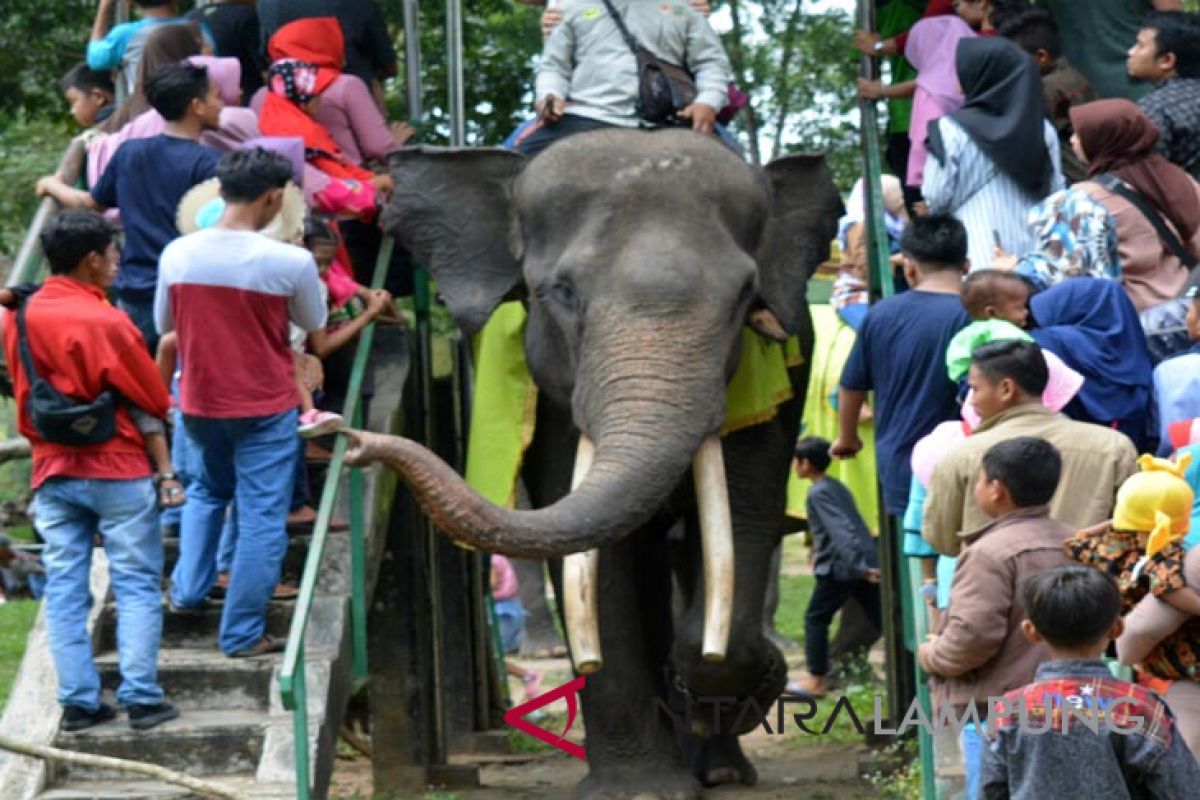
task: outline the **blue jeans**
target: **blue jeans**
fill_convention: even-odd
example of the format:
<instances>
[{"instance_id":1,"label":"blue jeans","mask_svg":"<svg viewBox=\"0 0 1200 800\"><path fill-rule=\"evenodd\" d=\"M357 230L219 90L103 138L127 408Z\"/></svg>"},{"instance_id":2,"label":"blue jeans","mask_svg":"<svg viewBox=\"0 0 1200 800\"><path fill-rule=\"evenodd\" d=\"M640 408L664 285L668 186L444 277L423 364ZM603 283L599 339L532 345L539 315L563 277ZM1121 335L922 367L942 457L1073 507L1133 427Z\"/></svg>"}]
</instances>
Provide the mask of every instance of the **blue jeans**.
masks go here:
<instances>
[{"instance_id":1,"label":"blue jeans","mask_svg":"<svg viewBox=\"0 0 1200 800\"><path fill-rule=\"evenodd\" d=\"M277 585L287 544L286 521L295 472L297 411L292 410L264 417L221 419L184 415L183 428L192 449L192 481L181 524L180 556L172 575L171 603L182 608L201 606L215 582L217 552L229 502L236 500L237 536L219 634L220 648L228 655L254 646L264 635L267 603Z\"/></svg>"},{"instance_id":2,"label":"blue jeans","mask_svg":"<svg viewBox=\"0 0 1200 800\"><path fill-rule=\"evenodd\" d=\"M100 681L92 656L92 642L87 630L87 616L92 603L89 580L94 533L100 532L109 562L109 571L118 617L118 655L122 681L116 695L121 705L162 703L163 693L157 681L157 661L162 627L161 582L163 555L154 487L150 479L106 480L51 478L37 490L34 501L36 530L46 543L42 558L46 569L45 610L50 647L59 680L59 703L95 710L100 702Z\"/></svg>"},{"instance_id":3,"label":"blue jeans","mask_svg":"<svg viewBox=\"0 0 1200 800\"><path fill-rule=\"evenodd\" d=\"M140 332L152 357L156 355L159 338L153 312L154 304L153 296L147 299L132 299L118 296L117 306L128 314Z\"/></svg>"},{"instance_id":4,"label":"blue jeans","mask_svg":"<svg viewBox=\"0 0 1200 800\"><path fill-rule=\"evenodd\" d=\"M979 800L981 796L981 773L984 750L989 744L983 731L976 727L974 723L968 723L963 729L960 736L960 745L964 761L965 771L966 793L967 800Z\"/></svg>"}]
</instances>

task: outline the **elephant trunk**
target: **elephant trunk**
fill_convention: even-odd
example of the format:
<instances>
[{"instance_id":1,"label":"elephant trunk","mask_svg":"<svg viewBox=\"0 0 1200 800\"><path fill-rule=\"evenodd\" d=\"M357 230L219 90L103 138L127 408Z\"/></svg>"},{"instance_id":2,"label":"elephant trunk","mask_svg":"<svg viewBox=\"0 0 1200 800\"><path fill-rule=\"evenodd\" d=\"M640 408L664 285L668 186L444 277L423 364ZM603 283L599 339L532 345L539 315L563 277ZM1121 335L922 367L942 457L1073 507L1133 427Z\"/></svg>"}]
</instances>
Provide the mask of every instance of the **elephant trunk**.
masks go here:
<instances>
[{"instance_id":1,"label":"elephant trunk","mask_svg":"<svg viewBox=\"0 0 1200 800\"><path fill-rule=\"evenodd\" d=\"M626 319L588 327L605 333L585 337L578 373L589 378L577 384L574 404L578 426L595 442L594 459L584 478L572 492L550 506L534 510L511 510L489 503L470 488L454 470L421 445L406 439L363 432L352 433L346 459L357 464L378 460L386 462L404 478L435 525L453 539L482 550L525 558L556 558L609 545L643 524L664 501L688 468L702 440L720 427L724 402L723 358L730 345L716 340L725 335L718 323Z\"/></svg>"}]
</instances>

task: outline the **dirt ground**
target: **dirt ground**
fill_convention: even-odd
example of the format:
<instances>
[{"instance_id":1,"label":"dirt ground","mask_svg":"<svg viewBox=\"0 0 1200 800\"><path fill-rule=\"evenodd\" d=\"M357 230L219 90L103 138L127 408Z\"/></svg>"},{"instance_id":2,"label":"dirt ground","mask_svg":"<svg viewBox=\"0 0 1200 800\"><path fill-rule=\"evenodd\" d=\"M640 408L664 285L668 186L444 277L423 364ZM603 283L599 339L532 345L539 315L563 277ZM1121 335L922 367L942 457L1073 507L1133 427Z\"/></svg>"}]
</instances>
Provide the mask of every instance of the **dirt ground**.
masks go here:
<instances>
[{"instance_id":1,"label":"dirt ground","mask_svg":"<svg viewBox=\"0 0 1200 800\"><path fill-rule=\"evenodd\" d=\"M796 748L774 743L775 737L755 733L748 737L747 746L759 772L759 781L756 787L723 787L708 791L705 797L715 800L853 800L878 797L878 790L868 782L857 777L859 756L864 752L863 746L850 744ZM499 800L569 800L573 787L586 775L586 767L582 762L557 752L527 754L528 761L483 766L480 777L482 788L441 790L430 794L429 799ZM370 762L364 758L338 762L334 776L335 784L331 797L358 800L374 798Z\"/></svg>"},{"instance_id":2,"label":"dirt ground","mask_svg":"<svg viewBox=\"0 0 1200 800\"><path fill-rule=\"evenodd\" d=\"M853 736L836 737L838 743L820 742L793 731L787 735L773 735L758 729L742 738L743 747L760 775L756 787L728 786L706 791L706 800L855 800L884 797L885 791L860 776L860 760L870 761L869 750ZM556 751L542 751L505 756L502 763L481 763L479 789L438 789L432 786L426 800L569 800L573 789L586 773L586 764ZM337 760L330 797L345 800L419 800L423 795L396 798L374 793L370 761L362 756ZM543 687L551 688L564 684L572 678L569 660L564 659L516 660L519 664L543 674ZM800 546L799 537L786 538L782 574L786 577L810 573L807 549ZM561 730L566 718L566 701L560 700L546 707L552 717L539 723L549 730ZM785 650L792 679L804 675L802 649ZM794 596L795 590L784 584L782 603L802 613L807 597ZM582 743L582 723L578 720L566 738ZM870 655L876 672L881 674L882 652L877 646ZM519 699L522 690L518 682L510 678L510 693ZM524 734L514 734L529 740Z\"/></svg>"}]
</instances>

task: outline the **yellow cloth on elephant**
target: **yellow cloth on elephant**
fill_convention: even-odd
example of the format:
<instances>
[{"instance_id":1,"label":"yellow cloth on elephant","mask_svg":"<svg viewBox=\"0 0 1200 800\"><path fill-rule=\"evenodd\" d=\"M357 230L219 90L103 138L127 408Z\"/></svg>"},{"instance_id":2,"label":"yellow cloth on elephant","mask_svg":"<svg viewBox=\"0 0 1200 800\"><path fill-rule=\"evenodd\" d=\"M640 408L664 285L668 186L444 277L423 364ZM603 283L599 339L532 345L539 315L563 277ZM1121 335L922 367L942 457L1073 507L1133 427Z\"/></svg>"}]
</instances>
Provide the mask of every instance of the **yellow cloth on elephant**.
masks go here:
<instances>
[{"instance_id":1,"label":"yellow cloth on elephant","mask_svg":"<svg viewBox=\"0 0 1200 800\"><path fill-rule=\"evenodd\" d=\"M833 442L838 434L838 413L832 402L838 392L842 371L852 349L856 336L854 330L840 320L832 306L813 303L810 307L815 331L813 361L803 415L800 435L821 437ZM879 509L873 422L859 423L858 432L864 447L855 459L835 460L827 473L843 482L850 490L867 526L877 534ZM790 517L806 518L807 481L801 481L793 472L789 479L787 512Z\"/></svg>"},{"instance_id":2,"label":"yellow cloth on elephant","mask_svg":"<svg viewBox=\"0 0 1200 800\"><path fill-rule=\"evenodd\" d=\"M515 507L516 481L524 453L532 439L536 414L537 390L526 365L524 343L526 312L520 302L506 302L498 307L473 342L475 360L473 400L465 478L468 484L489 501L500 506Z\"/></svg>"},{"instance_id":3,"label":"yellow cloth on elephant","mask_svg":"<svg viewBox=\"0 0 1200 800\"><path fill-rule=\"evenodd\" d=\"M529 373L524 350L525 310L520 302L511 302L500 305L474 340L475 380L465 479L469 485L492 503L513 508L516 498L516 484L525 451L533 437L536 415L537 389ZM799 345L769 342L749 329L743 329L741 362L727 389L725 421L721 435L772 419L779 404L793 397L787 367L798 362Z\"/></svg>"}]
</instances>

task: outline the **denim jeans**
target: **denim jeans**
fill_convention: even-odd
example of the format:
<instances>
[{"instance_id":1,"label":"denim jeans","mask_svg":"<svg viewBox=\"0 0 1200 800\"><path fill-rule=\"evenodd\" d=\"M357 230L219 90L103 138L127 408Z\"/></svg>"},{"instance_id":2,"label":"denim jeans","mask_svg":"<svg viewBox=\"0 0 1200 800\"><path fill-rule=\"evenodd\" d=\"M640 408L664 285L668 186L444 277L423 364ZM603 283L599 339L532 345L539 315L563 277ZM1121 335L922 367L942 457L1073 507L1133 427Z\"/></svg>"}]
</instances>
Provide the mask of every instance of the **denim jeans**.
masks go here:
<instances>
[{"instance_id":1,"label":"denim jeans","mask_svg":"<svg viewBox=\"0 0 1200 800\"><path fill-rule=\"evenodd\" d=\"M162 627L161 582L163 555L154 488L150 479L110 480L51 478L35 492L35 527L46 544L42 558L46 568L45 609L50 648L59 680L59 703L94 710L100 701L100 680L93 661L92 642L87 630L87 616L92 603L89 580L94 533L100 532L109 562L109 573L118 616L118 655L122 681L116 693L121 705L161 703L164 694L157 681L157 661Z\"/></svg>"},{"instance_id":2,"label":"denim jeans","mask_svg":"<svg viewBox=\"0 0 1200 800\"><path fill-rule=\"evenodd\" d=\"M229 502L237 501L237 536L219 634L220 648L228 655L254 646L264 634L267 603L277 585L287 544L286 521L295 472L297 411L292 410L264 417L221 419L184 415L184 432L192 449L192 481L182 517L180 556L172 575L171 599L174 605L182 608L201 606L216 580L217 552Z\"/></svg>"},{"instance_id":3,"label":"denim jeans","mask_svg":"<svg viewBox=\"0 0 1200 800\"><path fill-rule=\"evenodd\" d=\"M158 343L160 338L154 319L153 309L154 305L153 297L146 299L132 299L118 296L117 306L128 314L140 332L152 357L156 355Z\"/></svg>"},{"instance_id":4,"label":"denim jeans","mask_svg":"<svg viewBox=\"0 0 1200 800\"><path fill-rule=\"evenodd\" d=\"M968 723L960 733L960 746L964 762L965 772L966 796L967 800L981 800L981 773L984 751L988 744L985 733L973 723Z\"/></svg>"}]
</instances>

